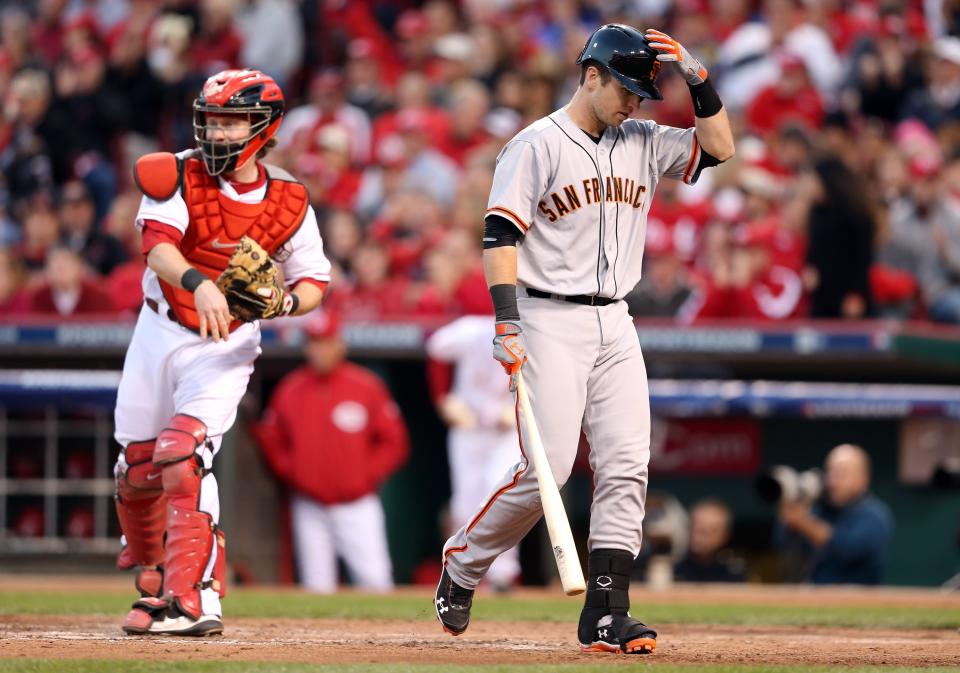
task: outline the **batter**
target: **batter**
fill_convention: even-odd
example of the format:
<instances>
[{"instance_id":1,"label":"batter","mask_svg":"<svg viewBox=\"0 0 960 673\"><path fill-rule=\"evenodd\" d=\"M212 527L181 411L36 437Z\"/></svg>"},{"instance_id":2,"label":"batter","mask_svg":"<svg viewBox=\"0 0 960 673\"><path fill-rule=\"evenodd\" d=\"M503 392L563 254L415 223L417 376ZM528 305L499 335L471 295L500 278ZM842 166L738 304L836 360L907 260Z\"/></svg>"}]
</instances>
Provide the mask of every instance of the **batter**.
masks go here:
<instances>
[{"instance_id":1,"label":"batter","mask_svg":"<svg viewBox=\"0 0 960 673\"><path fill-rule=\"evenodd\" d=\"M136 220L148 266L143 277L144 302L126 355L115 414L115 439L123 447L115 467L117 511L125 543L117 565L137 570L136 586L142 595L121 624L129 634L159 633L198 636L223 632L220 599L225 589L225 536L220 529L218 489L212 466L223 436L232 425L260 349L259 321L242 323L232 317L225 298L213 281L224 269L241 236L253 237L279 264L288 287L281 298L283 315L305 314L319 305L331 272L305 188L286 172L259 162L283 118L284 96L272 78L254 70L227 70L208 79L194 105L194 131L199 148L176 155L161 153L143 156L136 164L135 179L144 195Z\"/></svg>"},{"instance_id":2,"label":"batter","mask_svg":"<svg viewBox=\"0 0 960 673\"><path fill-rule=\"evenodd\" d=\"M497 315L494 356L511 376L511 389L521 368L556 483L562 486L571 472L582 427L589 441L595 482L588 546L588 584L577 637L584 651L643 653L655 650L657 632L629 615L629 577L640 546L648 472L650 420L646 372L635 328L622 299L640 279L647 215L656 185L663 177L695 183L701 171L734 155L733 139L726 113L704 67L671 37L652 29L643 33L626 25L608 24L593 32L579 58L581 83L568 105L522 130L504 148L498 158L486 216L484 267ZM448 540L443 551L444 569L433 603L444 630L458 636L467 629L474 589L498 555L517 544L542 516L534 468L524 460L500 483L467 524ZM690 87L696 119L694 128L678 129L635 118L643 99L662 100L654 81L662 62L674 62ZM518 415L521 449L524 430Z\"/></svg>"}]
</instances>

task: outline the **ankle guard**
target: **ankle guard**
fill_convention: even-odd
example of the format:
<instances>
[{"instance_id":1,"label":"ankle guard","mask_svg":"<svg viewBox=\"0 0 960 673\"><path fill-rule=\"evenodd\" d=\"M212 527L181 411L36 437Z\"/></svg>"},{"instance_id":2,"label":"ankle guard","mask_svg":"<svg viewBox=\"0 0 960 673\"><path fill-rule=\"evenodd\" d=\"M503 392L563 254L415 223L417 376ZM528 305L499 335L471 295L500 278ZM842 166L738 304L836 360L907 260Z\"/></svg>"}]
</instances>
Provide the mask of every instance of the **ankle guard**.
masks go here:
<instances>
[{"instance_id":1,"label":"ankle guard","mask_svg":"<svg viewBox=\"0 0 960 673\"><path fill-rule=\"evenodd\" d=\"M588 572L589 576L584 606L578 626L578 637L581 643L592 642L598 621L606 615L625 616L629 610L629 583L634 561L633 554L625 550L609 549L598 549L590 552L588 560Z\"/></svg>"}]
</instances>

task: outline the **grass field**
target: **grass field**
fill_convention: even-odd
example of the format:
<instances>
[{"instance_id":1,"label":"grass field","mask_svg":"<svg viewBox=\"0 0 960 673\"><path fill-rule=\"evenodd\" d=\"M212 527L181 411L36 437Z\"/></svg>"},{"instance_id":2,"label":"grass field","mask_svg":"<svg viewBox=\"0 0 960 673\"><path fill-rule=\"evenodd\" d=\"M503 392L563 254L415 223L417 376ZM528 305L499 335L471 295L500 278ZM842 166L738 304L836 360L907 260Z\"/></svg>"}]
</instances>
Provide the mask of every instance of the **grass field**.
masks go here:
<instances>
[{"instance_id":1,"label":"grass field","mask_svg":"<svg viewBox=\"0 0 960 673\"><path fill-rule=\"evenodd\" d=\"M0 575L0 673L74 671L79 673L202 672L406 672L493 673L499 671L543 671L549 673L598 673L612 668L667 672L793 671L960 671L960 598L928 591L739 587L679 587L667 592L633 592L633 613L660 630L657 653L645 657L579 654L574 637L580 602L553 591L526 591L509 596L478 595L469 632L457 639L442 633L432 610L430 590L406 589L385 597L348 593L322 597L288 589L236 589L224 601L226 634L209 639L133 638L124 636L117 627L132 598L125 580L18 578Z\"/></svg>"},{"instance_id":2,"label":"grass field","mask_svg":"<svg viewBox=\"0 0 960 673\"><path fill-rule=\"evenodd\" d=\"M775 605L750 603L688 604L648 604L643 609L643 618L652 623L698 623L722 625L777 625L866 628L945 629L960 626L960 596L955 607L896 606L896 610L884 605L800 604ZM429 601L422 593L395 595L386 600L381 596L349 594L319 596L302 593L253 591L233 591L224 604L230 616L244 618L341 619L420 619L432 622L436 619ZM27 591L5 591L1 595L0 615L22 614L71 615L121 615L129 608L130 592L112 593L81 591L66 593ZM472 613L475 620L576 623L581 608L577 600L525 594L521 600L507 596L487 596L478 600Z\"/></svg>"}]
</instances>

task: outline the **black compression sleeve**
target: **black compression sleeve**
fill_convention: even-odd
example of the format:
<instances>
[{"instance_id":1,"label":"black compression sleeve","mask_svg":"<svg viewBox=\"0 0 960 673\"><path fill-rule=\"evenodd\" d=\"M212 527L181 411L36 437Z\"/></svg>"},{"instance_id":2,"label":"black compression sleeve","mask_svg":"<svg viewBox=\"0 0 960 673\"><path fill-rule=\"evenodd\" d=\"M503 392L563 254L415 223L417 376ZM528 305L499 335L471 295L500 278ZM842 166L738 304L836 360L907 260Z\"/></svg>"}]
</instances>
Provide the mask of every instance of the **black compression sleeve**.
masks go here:
<instances>
[{"instance_id":1,"label":"black compression sleeve","mask_svg":"<svg viewBox=\"0 0 960 673\"><path fill-rule=\"evenodd\" d=\"M504 283L492 286L489 290L492 298L495 309L496 321L519 321L520 318L516 296L516 285Z\"/></svg>"},{"instance_id":2,"label":"black compression sleeve","mask_svg":"<svg viewBox=\"0 0 960 673\"><path fill-rule=\"evenodd\" d=\"M718 94L708 76L705 81L697 85L688 85L693 101L695 113L695 117L704 118L711 117L719 112L723 106Z\"/></svg>"},{"instance_id":3,"label":"black compression sleeve","mask_svg":"<svg viewBox=\"0 0 960 673\"><path fill-rule=\"evenodd\" d=\"M483 237L483 249L505 246L515 246L522 235L515 225L507 219L497 215L488 215L485 220L485 225Z\"/></svg>"}]
</instances>

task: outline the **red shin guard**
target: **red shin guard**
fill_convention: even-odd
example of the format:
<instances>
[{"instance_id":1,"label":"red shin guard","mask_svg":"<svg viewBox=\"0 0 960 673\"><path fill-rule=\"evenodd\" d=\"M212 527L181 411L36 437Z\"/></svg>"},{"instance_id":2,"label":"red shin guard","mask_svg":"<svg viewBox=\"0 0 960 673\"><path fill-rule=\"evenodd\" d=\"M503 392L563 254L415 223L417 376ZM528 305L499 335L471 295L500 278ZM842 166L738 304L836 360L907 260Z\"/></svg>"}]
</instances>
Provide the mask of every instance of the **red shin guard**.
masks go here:
<instances>
[{"instance_id":1,"label":"red shin guard","mask_svg":"<svg viewBox=\"0 0 960 673\"><path fill-rule=\"evenodd\" d=\"M124 452L127 469L116 477L116 487L115 504L122 531L126 539L126 544L117 561L118 567L126 569L138 566L153 568L163 562L163 536L166 519L166 504L160 470L152 465L152 458L155 441L129 443ZM148 577L144 579L142 589L138 577L138 588L144 591L158 583Z\"/></svg>"},{"instance_id":2,"label":"red shin guard","mask_svg":"<svg viewBox=\"0 0 960 673\"><path fill-rule=\"evenodd\" d=\"M199 511L199 499L202 470L194 458L163 465L162 478L167 497L166 538L164 568L164 597L176 601L183 613L195 619L201 616L200 592L205 572L213 552L215 527L210 514Z\"/></svg>"}]
</instances>

